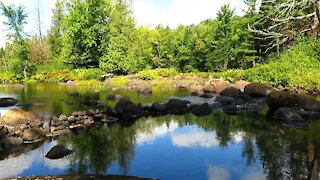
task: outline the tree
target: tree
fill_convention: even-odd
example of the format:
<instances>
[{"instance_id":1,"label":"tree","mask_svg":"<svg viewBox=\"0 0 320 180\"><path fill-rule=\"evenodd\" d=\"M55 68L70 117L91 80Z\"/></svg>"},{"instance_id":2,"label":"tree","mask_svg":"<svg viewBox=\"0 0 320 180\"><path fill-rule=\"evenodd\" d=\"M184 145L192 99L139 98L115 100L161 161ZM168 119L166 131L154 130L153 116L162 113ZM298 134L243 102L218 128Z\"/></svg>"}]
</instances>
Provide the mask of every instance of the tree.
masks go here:
<instances>
[{"instance_id":1,"label":"tree","mask_svg":"<svg viewBox=\"0 0 320 180\"><path fill-rule=\"evenodd\" d=\"M108 35L110 31L109 27L111 19L112 5L111 0L71 0L67 5L67 9L68 13L64 16L62 26L62 31L64 32L62 36L62 53L65 63L73 65L73 67L78 68L83 68L98 67L100 58L107 53L105 47L109 42L109 37Z\"/></svg>"},{"instance_id":2,"label":"tree","mask_svg":"<svg viewBox=\"0 0 320 180\"><path fill-rule=\"evenodd\" d=\"M256 38L265 43L261 44L263 48L265 53L276 48L277 52L278 52L289 44L293 40L300 35L311 34L312 38L317 38L319 29L320 9L320 0L304 0L298 1L294 0L280 1L268 1L264 0L261 5L260 12L261 16L259 20L249 26L251 32L256 33ZM265 24L262 27L261 24Z\"/></svg>"},{"instance_id":3,"label":"tree","mask_svg":"<svg viewBox=\"0 0 320 180\"><path fill-rule=\"evenodd\" d=\"M22 73L25 78L27 77L29 72L28 71L32 65L29 60L29 54L27 46L27 42L23 39L23 35L25 34L23 29L26 22L27 14L23 6L19 6L9 5L7 6L0 1L0 9L2 13L2 15L6 17L7 21L3 22L9 29L9 39L14 41L13 42L13 43L16 47L17 52L16 55L18 59L14 66L15 72L19 74Z\"/></svg>"},{"instance_id":4,"label":"tree","mask_svg":"<svg viewBox=\"0 0 320 180\"><path fill-rule=\"evenodd\" d=\"M48 39L51 49L51 53L54 59L60 57L61 53L62 47L61 37L63 33L62 30L62 24L64 13L65 8L65 4L64 0L57 0L55 6L54 10L53 8L52 25L48 33Z\"/></svg>"},{"instance_id":5,"label":"tree","mask_svg":"<svg viewBox=\"0 0 320 180\"><path fill-rule=\"evenodd\" d=\"M110 23L110 30L108 36L109 42L106 47L107 51L105 55L100 58L100 65L99 63L100 68L108 72L119 74L126 74L131 73L136 71L135 62L132 49L133 49L134 35L135 28L134 27L134 20L131 8L131 0L115 0Z\"/></svg>"}]
</instances>

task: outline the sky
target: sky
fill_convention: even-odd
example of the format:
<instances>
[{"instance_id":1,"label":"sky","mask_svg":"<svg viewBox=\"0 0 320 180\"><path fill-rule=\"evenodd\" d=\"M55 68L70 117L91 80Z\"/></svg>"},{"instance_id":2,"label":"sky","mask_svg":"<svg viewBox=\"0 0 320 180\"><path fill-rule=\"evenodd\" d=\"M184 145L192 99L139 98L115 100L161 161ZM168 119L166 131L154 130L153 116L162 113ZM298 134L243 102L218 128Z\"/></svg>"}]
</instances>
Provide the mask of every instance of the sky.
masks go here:
<instances>
[{"instance_id":1,"label":"sky","mask_svg":"<svg viewBox=\"0 0 320 180\"><path fill-rule=\"evenodd\" d=\"M246 7L242 0L133 0L133 10L137 25L141 25L154 27L160 24L172 28L176 28L180 24L188 25L192 24L196 24L204 20L211 18L215 18L217 13L222 5L226 4L230 4L231 8L235 9L238 15L244 14L242 10ZM11 4L18 5L23 5L29 14L25 27L25 31L29 34L36 34L38 30L36 20L36 10L39 2L42 19L42 30L45 34L50 27L51 23L52 9L54 6L56 0L2 0L3 3L7 5ZM1 23L0 28L0 47L4 46L6 40L7 28ZM0 17L0 22L5 20L1 15Z\"/></svg>"}]
</instances>

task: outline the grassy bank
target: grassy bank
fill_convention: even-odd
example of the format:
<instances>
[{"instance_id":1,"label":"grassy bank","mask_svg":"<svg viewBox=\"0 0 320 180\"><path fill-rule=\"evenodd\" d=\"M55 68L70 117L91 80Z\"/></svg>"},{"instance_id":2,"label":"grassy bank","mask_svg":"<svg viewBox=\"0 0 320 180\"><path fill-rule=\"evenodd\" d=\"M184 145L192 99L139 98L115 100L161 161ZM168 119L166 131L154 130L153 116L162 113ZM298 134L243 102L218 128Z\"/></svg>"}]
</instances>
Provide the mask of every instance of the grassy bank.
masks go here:
<instances>
[{"instance_id":1,"label":"grassy bank","mask_svg":"<svg viewBox=\"0 0 320 180\"><path fill-rule=\"evenodd\" d=\"M182 73L179 72L174 69L150 69L142 71L134 75L128 76L116 76L111 80L116 87L126 86L127 78L134 78L147 81L163 81L164 79L167 81L173 78L178 77L197 76L203 78L221 78L228 81L233 82L240 80L244 80L252 82L257 82L271 84L279 88L288 88L294 90L304 90L314 92L320 92L320 49L318 43L310 41L301 42L293 48L281 54L270 57L269 63L263 64L258 64L254 67L246 70L239 69L229 70L222 72L204 72ZM101 80L101 76L106 73L99 69L81 69L71 70L67 69L57 70L47 70L44 68L32 76L27 79L22 79L9 72L4 72L0 74L0 83L13 83L23 82L32 83L54 83L65 82L69 80L74 81L88 81L91 83Z\"/></svg>"}]
</instances>

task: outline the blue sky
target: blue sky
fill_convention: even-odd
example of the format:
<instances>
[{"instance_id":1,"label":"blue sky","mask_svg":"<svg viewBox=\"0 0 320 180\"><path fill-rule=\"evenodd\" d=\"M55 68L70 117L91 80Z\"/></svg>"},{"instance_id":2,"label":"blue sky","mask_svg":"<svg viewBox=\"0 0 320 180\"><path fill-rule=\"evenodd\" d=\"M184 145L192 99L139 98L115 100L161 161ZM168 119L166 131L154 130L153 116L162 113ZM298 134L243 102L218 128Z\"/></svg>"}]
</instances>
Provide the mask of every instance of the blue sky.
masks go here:
<instances>
[{"instance_id":1,"label":"blue sky","mask_svg":"<svg viewBox=\"0 0 320 180\"><path fill-rule=\"evenodd\" d=\"M133 0L133 10L137 25L149 25L150 27L154 27L159 24L173 28L177 27L180 23L186 25L199 23L201 21L210 18L214 18L222 5L226 4L230 4L232 8L236 9L237 14L241 14L245 6L242 0ZM38 0L1 0L6 4L24 5L29 14L28 23L25 27L25 31L30 34L34 34L37 33L37 26L35 13L38 2ZM52 9L54 6L56 0L39 0L42 18L42 31L46 33L51 24ZM2 24L0 27L0 47L2 47L5 43L7 33L5 28ZM0 16L0 21L3 22L4 18Z\"/></svg>"}]
</instances>

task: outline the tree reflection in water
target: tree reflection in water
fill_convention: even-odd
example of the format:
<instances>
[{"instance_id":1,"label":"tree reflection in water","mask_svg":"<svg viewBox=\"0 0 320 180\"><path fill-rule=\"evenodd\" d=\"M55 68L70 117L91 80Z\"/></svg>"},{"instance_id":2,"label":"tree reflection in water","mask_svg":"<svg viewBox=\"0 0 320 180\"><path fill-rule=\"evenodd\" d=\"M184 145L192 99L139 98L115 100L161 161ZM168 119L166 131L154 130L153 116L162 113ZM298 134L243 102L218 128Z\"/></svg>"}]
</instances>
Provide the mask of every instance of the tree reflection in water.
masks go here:
<instances>
[{"instance_id":1,"label":"tree reflection in water","mask_svg":"<svg viewBox=\"0 0 320 180\"><path fill-rule=\"evenodd\" d=\"M303 130L291 129L283 127L277 122L270 120L266 120L265 113L259 114L254 114L245 111L236 116L227 115L219 111L214 111L210 116L198 117L190 114L179 116L168 116L153 118L146 118L139 120L130 127L125 127L115 124L110 127L103 127L93 128L77 135L68 137L66 142L71 145L75 152L73 156L71 168L67 171L71 174L76 173L86 173L90 172L101 173L105 172L108 167L115 163L119 164L120 168L124 174L128 174L128 169L133 158L137 135L140 133L150 133L154 128L159 127L165 124L168 126L174 121L180 127L195 125L207 132L215 132L216 136L221 148L228 148L229 144L234 143L233 138L235 134L241 134L242 155L246 160L248 166L254 164L258 160L262 162L262 166L268 179L317 179L319 175L319 149L320 137L319 133L320 127L320 123L316 121L309 122L310 130Z\"/></svg>"}]
</instances>

